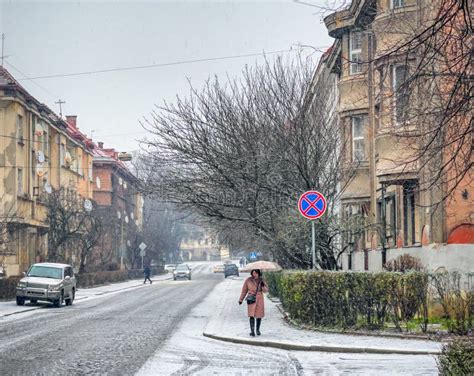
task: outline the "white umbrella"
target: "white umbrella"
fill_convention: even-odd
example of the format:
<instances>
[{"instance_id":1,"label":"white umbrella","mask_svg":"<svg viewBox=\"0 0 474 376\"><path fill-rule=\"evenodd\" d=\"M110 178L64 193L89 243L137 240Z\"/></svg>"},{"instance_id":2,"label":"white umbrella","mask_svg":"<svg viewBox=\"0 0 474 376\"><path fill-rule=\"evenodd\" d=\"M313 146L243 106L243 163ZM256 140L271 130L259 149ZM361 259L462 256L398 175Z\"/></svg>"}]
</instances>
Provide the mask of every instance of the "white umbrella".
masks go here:
<instances>
[{"instance_id":1,"label":"white umbrella","mask_svg":"<svg viewBox=\"0 0 474 376\"><path fill-rule=\"evenodd\" d=\"M258 261L247 264L243 269L242 267L241 271L250 271L254 269L259 269L262 271L277 271L282 269L277 263L268 261Z\"/></svg>"}]
</instances>

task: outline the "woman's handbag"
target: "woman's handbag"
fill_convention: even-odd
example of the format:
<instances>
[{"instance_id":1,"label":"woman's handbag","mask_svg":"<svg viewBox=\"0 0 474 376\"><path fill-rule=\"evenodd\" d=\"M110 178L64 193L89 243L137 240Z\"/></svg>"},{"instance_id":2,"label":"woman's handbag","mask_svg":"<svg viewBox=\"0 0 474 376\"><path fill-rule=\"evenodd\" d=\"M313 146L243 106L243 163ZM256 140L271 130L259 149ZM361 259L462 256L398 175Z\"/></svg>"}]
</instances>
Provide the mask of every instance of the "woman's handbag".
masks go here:
<instances>
[{"instance_id":1,"label":"woman's handbag","mask_svg":"<svg viewBox=\"0 0 474 376\"><path fill-rule=\"evenodd\" d=\"M246 298L247 304L252 304L256 303L256 295L250 294L248 294Z\"/></svg>"},{"instance_id":2,"label":"woman's handbag","mask_svg":"<svg viewBox=\"0 0 474 376\"><path fill-rule=\"evenodd\" d=\"M254 296L254 294L248 294L246 298L247 304L252 304L256 303L256 296L258 292L258 290L260 286L260 282L259 282Z\"/></svg>"}]
</instances>

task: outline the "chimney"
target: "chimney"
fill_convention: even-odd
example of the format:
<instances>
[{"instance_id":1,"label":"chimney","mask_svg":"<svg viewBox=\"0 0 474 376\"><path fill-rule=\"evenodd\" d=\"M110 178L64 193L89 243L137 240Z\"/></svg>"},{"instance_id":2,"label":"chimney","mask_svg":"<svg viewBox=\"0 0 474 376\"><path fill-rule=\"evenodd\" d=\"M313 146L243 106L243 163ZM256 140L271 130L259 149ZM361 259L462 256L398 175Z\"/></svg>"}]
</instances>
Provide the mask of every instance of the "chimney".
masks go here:
<instances>
[{"instance_id":1,"label":"chimney","mask_svg":"<svg viewBox=\"0 0 474 376\"><path fill-rule=\"evenodd\" d=\"M99 149L103 149L104 143L102 142L98 142L98 145Z\"/></svg>"},{"instance_id":2,"label":"chimney","mask_svg":"<svg viewBox=\"0 0 474 376\"><path fill-rule=\"evenodd\" d=\"M66 115L66 122L74 128L77 129L77 116L75 115Z\"/></svg>"}]
</instances>

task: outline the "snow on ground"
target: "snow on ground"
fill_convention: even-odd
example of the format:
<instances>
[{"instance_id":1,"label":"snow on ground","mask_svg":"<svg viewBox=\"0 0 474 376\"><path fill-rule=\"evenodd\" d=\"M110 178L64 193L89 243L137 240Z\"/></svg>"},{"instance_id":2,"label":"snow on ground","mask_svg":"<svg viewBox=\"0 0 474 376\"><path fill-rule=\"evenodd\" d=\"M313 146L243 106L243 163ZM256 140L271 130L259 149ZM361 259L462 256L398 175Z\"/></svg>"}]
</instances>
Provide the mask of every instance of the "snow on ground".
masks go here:
<instances>
[{"instance_id":1,"label":"snow on ground","mask_svg":"<svg viewBox=\"0 0 474 376\"><path fill-rule=\"evenodd\" d=\"M437 375L435 356L430 355L362 354L349 354L303 351L289 351L266 347L259 347L218 341L202 336L203 332L213 333L225 336L248 338L248 322L245 305L238 306L240 290L244 278L230 278L216 285L215 289L198 305L194 308L174 333L145 364L138 373L139 376L148 375L272 375L347 375ZM266 299L266 315L262 323L262 336L253 339L257 342L268 340L278 340L299 343L357 346L423 349L438 349L440 345L434 342L331 334L302 330L291 327L285 323L275 304Z\"/></svg>"}]
</instances>

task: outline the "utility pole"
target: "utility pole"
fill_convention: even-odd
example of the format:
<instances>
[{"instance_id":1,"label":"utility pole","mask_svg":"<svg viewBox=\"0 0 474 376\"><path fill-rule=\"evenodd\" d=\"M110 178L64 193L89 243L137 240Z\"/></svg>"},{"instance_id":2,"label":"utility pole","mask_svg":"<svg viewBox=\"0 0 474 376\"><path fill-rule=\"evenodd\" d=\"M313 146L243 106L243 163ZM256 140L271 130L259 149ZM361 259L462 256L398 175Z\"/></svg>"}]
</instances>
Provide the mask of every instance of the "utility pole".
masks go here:
<instances>
[{"instance_id":1,"label":"utility pole","mask_svg":"<svg viewBox=\"0 0 474 376\"><path fill-rule=\"evenodd\" d=\"M55 104L59 104L60 112L60 116L62 119L62 104L65 104L66 102L61 100L60 98L56 103L55 101Z\"/></svg>"},{"instance_id":2,"label":"utility pole","mask_svg":"<svg viewBox=\"0 0 474 376\"><path fill-rule=\"evenodd\" d=\"M6 56L4 54L4 45L5 35L6 34L2 33L2 42L1 59L1 64L2 68L4 64L4 59Z\"/></svg>"}]
</instances>

